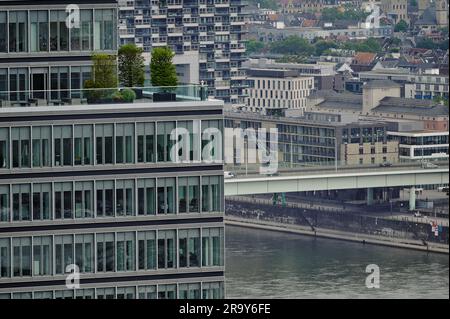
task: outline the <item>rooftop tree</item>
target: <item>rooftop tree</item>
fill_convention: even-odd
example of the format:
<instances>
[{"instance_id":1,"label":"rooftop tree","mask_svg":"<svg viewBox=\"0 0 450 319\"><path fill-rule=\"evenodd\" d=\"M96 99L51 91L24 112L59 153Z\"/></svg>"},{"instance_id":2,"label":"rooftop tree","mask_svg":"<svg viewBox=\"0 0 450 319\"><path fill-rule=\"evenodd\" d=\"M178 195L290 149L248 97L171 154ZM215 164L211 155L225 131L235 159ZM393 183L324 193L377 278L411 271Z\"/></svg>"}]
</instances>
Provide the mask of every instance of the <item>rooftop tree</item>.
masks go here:
<instances>
[{"instance_id":1,"label":"rooftop tree","mask_svg":"<svg viewBox=\"0 0 450 319\"><path fill-rule=\"evenodd\" d=\"M127 44L120 47L118 51L118 57L119 79L122 85L129 88L134 87L141 87L144 85L145 77L145 71L144 58L142 55L143 49L138 47L134 44Z\"/></svg>"},{"instance_id":2,"label":"rooftop tree","mask_svg":"<svg viewBox=\"0 0 450 319\"><path fill-rule=\"evenodd\" d=\"M178 82L175 65L173 64L172 60L175 54L170 48L166 47L158 47L153 49L151 56L150 70L151 72L151 82L153 86L166 86L172 87L177 86Z\"/></svg>"}]
</instances>

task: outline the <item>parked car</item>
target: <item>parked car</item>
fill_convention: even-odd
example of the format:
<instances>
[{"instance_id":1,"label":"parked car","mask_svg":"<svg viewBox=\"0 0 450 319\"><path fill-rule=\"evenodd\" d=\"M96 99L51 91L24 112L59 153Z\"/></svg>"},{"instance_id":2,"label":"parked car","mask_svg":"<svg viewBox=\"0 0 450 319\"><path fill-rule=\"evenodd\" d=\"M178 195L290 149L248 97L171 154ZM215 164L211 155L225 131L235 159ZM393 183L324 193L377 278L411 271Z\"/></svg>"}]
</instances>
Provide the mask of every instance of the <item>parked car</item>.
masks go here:
<instances>
[{"instance_id":1,"label":"parked car","mask_svg":"<svg viewBox=\"0 0 450 319\"><path fill-rule=\"evenodd\" d=\"M233 172L225 171L224 172L224 177L225 179L234 178L236 176Z\"/></svg>"}]
</instances>

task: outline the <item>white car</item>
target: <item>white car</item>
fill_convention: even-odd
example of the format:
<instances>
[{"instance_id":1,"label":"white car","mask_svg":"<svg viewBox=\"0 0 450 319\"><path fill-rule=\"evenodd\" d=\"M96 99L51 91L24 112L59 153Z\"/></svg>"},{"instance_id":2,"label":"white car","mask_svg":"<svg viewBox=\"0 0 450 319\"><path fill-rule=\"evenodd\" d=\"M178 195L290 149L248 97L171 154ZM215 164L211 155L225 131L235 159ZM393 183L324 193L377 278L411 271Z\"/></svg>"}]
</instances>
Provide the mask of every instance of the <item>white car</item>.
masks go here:
<instances>
[{"instance_id":1,"label":"white car","mask_svg":"<svg viewBox=\"0 0 450 319\"><path fill-rule=\"evenodd\" d=\"M225 171L224 172L224 177L225 179L234 178L236 176L233 172Z\"/></svg>"}]
</instances>

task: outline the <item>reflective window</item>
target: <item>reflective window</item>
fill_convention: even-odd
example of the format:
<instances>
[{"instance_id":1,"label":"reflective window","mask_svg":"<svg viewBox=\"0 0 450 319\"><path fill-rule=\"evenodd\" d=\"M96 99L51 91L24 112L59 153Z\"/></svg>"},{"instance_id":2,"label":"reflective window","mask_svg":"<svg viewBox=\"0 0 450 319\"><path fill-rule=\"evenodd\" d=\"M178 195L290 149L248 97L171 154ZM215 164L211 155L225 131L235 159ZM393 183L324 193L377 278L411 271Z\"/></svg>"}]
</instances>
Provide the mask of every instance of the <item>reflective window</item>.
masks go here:
<instances>
[{"instance_id":1,"label":"reflective window","mask_svg":"<svg viewBox=\"0 0 450 319\"><path fill-rule=\"evenodd\" d=\"M53 128L54 144L54 166L72 165L72 126L56 126Z\"/></svg>"},{"instance_id":2,"label":"reflective window","mask_svg":"<svg viewBox=\"0 0 450 319\"><path fill-rule=\"evenodd\" d=\"M69 37L69 29L67 28L66 21L68 13L63 10L52 10L50 13L50 47L51 51L68 51Z\"/></svg>"},{"instance_id":3,"label":"reflective window","mask_svg":"<svg viewBox=\"0 0 450 319\"><path fill-rule=\"evenodd\" d=\"M12 238L13 264L13 277L31 276L31 237L24 237L22 238Z\"/></svg>"},{"instance_id":4,"label":"reflective window","mask_svg":"<svg viewBox=\"0 0 450 319\"><path fill-rule=\"evenodd\" d=\"M109 272L114 271L115 252L114 233L107 233L103 234L96 234L97 248L97 272Z\"/></svg>"},{"instance_id":5,"label":"reflective window","mask_svg":"<svg viewBox=\"0 0 450 319\"><path fill-rule=\"evenodd\" d=\"M9 11L9 52L25 52L29 50L27 44L28 40L27 36L28 26L28 16L27 11Z\"/></svg>"},{"instance_id":6,"label":"reflective window","mask_svg":"<svg viewBox=\"0 0 450 319\"><path fill-rule=\"evenodd\" d=\"M199 229L183 229L178 231L178 238L179 260L179 267L200 267L200 233Z\"/></svg>"},{"instance_id":7,"label":"reflective window","mask_svg":"<svg viewBox=\"0 0 450 319\"><path fill-rule=\"evenodd\" d=\"M117 233L117 271L129 271L135 269L135 253L134 255L135 249L135 233L131 232L124 233Z\"/></svg>"},{"instance_id":8,"label":"reflective window","mask_svg":"<svg viewBox=\"0 0 450 319\"><path fill-rule=\"evenodd\" d=\"M179 177L178 180L178 205L179 213L195 212L199 212L199 177Z\"/></svg>"},{"instance_id":9,"label":"reflective window","mask_svg":"<svg viewBox=\"0 0 450 319\"><path fill-rule=\"evenodd\" d=\"M202 299L223 299L223 283L221 282L211 282L207 283L202 283Z\"/></svg>"},{"instance_id":10,"label":"reflective window","mask_svg":"<svg viewBox=\"0 0 450 319\"><path fill-rule=\"evenodd\" d=\"M177 298L176 293L176 286L177 285L173 284L164 285L158 285L158 299L175 299Z\"/></svg>"},{"instance_id":11,"label":"reflective window","mask_svg":"<svg viewBox=\"0 0 450 319\"><path fill-rule=\"evenodd\" d=\"M223 248L224 244L223 239L223 228L202 228L202 266L223 266Z\"/></svg>"},{"instance_id":12,"label":"reflective window","mask_svg":"<svg viewBox=\"0 0 450 319\"><path fill-rule=\"evenodd\" d=\"M48 11L30 11L30 32L31 48L30 48L32 52L44 51L48 51L49 45Z\"/></svg>"},{"instance_id":13,"label":"reflective window","mask_svg":"<svg viewBox=\"0 0 450 319\"><path fill-rule=\"evenodd\" d=\"M113 50L116 46L116 41L115 39L116 35L114 15L114 10L110 9L96 9L95 12L94 32L95 38L94 50Z\"/></svg>"},{"instance_id":14,"label":"reflective window","mask_svg":"<svg viewBox=\"0 0 450 319\"><path fill-rule=\"evenodd\" d=\"M175 178L159 178L157 181L158 210L158 214L175 214Z\"/></svg>"},{"instance_id":15,"label":"reflective window","mask_svg":"<svg viewBox=\"0 0 450 319\"><path fill-rule=\"evenodd\" d=\"M144 162L155 162L155 135L154 131L155 127L154 123L138 123L136 128L137 134L137 160L139 163Z\"/></svg>"},{"instance_id":16,"label":"reflective window","mask_svg":"<svg viewBox=\"0 0 450 319\"><path fill-rule=\"evenodd\" d=\"M156 235L155 231L147 231L145 232L138 232L138 269L141 270L156 269Z\"/></svg>"},{"instance_id":17,"label":"reflective window","mask_svg":"<svg viewBox=\"0 0 450 319\"><path fill-rule=\"evenodd\" d=\"M94 299L95 295L95 291L92 287L91 289L77 289L75 290L76 294L75 298L78 299Z\"/></svg>"},{"instance_id":18,"label":"reflective window","mask_svg":"<svg viewBox=\"0 0 450 319\"><path fill-rule=\"evenodd\" d=\"M157 126L157 162L166 162L171 161L171 154L170 156L171 149L175 141L172 141L170 136L173 129L175 129L175 122L160 122Z\"/></svg>"},{"instance_id":19,"label":"reflective window","mask_svg":"<svg viewBox=\"0 0 450 319\"><path fill-rule=\"evenodd\" d=\"M37 291L33 293L33 298L36 299L53 299L53 291Z\"/></svg>"},{"instance_id":20,"label":"reflective window","mask_svg":"<svg viewBox=\"0 0 450 319\"><path fill-rule=\"evenodd\" d=\"M109 217L114 216L114 181L96 181L96 203L97 217Z\"/></svg>"},{"instance_id":21,"label":"reflective window","mask_svg":"<svg viewBox=\"0 0 450 319\"><path fill-rule=\"evenodd\" d=\"M94 235L90 234L75 234L75 262L79 269L81 273L86 273L93 272L94 268Z\"/></svg>"},{"instance_id":22,"label":"reflective window","mask_svg":"<svg viewBox=\"0 0 450 319\"><path fill-rule=\"evenodd\" d=\"M8 238L0 238L0 278L6 277L10 277L11 275L11 270L10 266L11 262L10 257L11 252L10 251L10 239Z\"/></svg>"},{"instance_id":23,"label":"reflective window","mask_svg":"<svg viewBox=\"0 0 450 319\"><path fill-rule=\"evenodd\" d=\"M74 129L74 165L89 165L93 164L93 160L92 156L93 152L93 135L92 137L93 132L92 125L76 125Z\"/></svg>"},{"instance_id":24,"label":"reflective window","mask_svg":"<svg viewBox=\"0 0 450 319\"><path fill-rule=\"evenodd\" d=\"M0 222L6 222L10 220L10 216L9 213L10 209L9 200L9 194L10 194L8 185L0 185Z\"/></svg>"},{"instance_id":25,"label":"reflective window","mask_svg":"<svg viewBox=\"0 0 450 319\"><path fill-rule=\"evenodd\" d=\"M115 297L115 288L111 287L112 288L96 288L96 293L97 299L114 299Z\"/></svg>"},{"instance_id":26,"label":"reflective window","mask_svg":"<svg viewBox=\"0 0 450 319\"><path fill-rule=\"evenodd\" d=\"M138 215L155 215L156 211L156 183L155 179L142 179L138 181Z\"/></svg>"},{"instance_id":27,"label":"reflective window","mask_svg":"<svg viewBox=\"0 0 450 319\"><path fill-rule=\"evenodd\" d=\"M116 216L130 216L135 215L134 212L134 180L117 180L116 183Z\"/></svg>"},{"instance_id":28,"label":"reflective window","mask_svg":"<svg viewBox=\"0 0 450 319\"><path fill-rule=\"evenodd\" d=\"M134 159L134 124L116 124L116 163L133 163Z\"/></svg>"},{"instance_id":29,"label":"reflective window","mask_svg":"<svg viewBox=\"0 0 450 319\"><path fill-rule=\"evenodd\" d=\"M153 285L149 286L142 286L138 287L138 295L139 299L157 299L156 289L156 285Z\"/></svg>"},{"instance_id":30,"label":"reflective window","mask_svg":"<svg viewBox=\"0 0 450 319\"><path fill-rule=\"evenodd\" d=\"M0 11L0 52L7 52L8 50L8 45L7 40L8 42L7 35L7 12L3 11Z\"/></svg>"},{"instance_id":31,"label":"reflective window","mask_svg":"<svg viewBox=\"0 0 450 319\"><path fill-rule=\"evenodd\" d=\"M7 128L0 128L0 169L3 168L8 168L9 166L9 129Z\"/></svg>"},{"instance_id":32,"label":"reflective window","mask_svg":"<svg viewBox=\"0 0 450 319\"><path fill-rule=\"evenodd\" d=\"M113 151L114 153L113 146L113 124L102 124L95 126L96 142L96 164L113 164Z\"/></svg>"},{"instance_id":33,"label":"reflective window","mask_svg":"<svg viewBox=\"0 0 450 319\"><path fill-rule=\"evenodd\" d=\"M184 284L179 284L179 294L178 299L200 299L200 284L198 283L182 283Z\"/></svg>"},{"instance_id":34,"label":"reflective window","mask_svg":"<svg viewBox=\"0 0 450 319\"><path fill-rule=\"evenodd\" d=\"M30 127L21 127L19 128L11 128L12 146L12 167L30 167Z\"/></svg>"},{"instance_id":35,"label":"reflective window","mask_svg":"<svg viewBox=\"0 0 450 319\"><path fill-rule=\"evenodd\" d=\"M89 218L94 216L93 211L93 182L88 181L84 182L75 182L75 218Z\"/></svg>"},{"instance_id":36,"label":"reflective window","mask_svg":"<svg viewBox=\"0 0 450 319\"><path fill-rule=\"evenodd\" d=\"M72 182L54 182L54 187L55 219L69 219L73 218L73 197L72 192L73 186Z\"/></svg>"},{"instance_id":37,"label":"reflective window","mask_svg":"<svg viewBox=\"0 0 450 319\"><path fill-rule=\"evenodd\" d=\"M166 230L162 231L158 231L158 269L171 268L175 268L175 262L176 264L175 255L175 242L176 234L174 230Z\"/></svg>"},{"instance_id":38,"label":"reflective window","mask_svg":"<svg viewBox=\"0 0 450 319\"><path fill-rule=\"evenodd\" d=\"M66 290L55 291L55 299L73 299L74 297L74 292L75 291L66 289Z\"/></svg>"},{"instance_id":39,"label":"reflective window","mask_svg":"<svg viewBox=\"0 0 450 319\"><path fill-rule=\"evenodd\" d=\"M51 183L44 183L40 184L33 184L33 203L32 207L33 211L33 220L47 220L51 219L51 205L52 201L51 196L52 193L51 188Z\"/></svg>"},{"instance_id":40,"label":"reflective window","mask_svg":"<svg viewBox=\"0 0 450 319\"><path fill-rule=\"evenodd\" d=\"M56 274L65 274L68 266L74 264L74 256L73 235L64 235L60 236L54 236L55 244L55 270Z\"/></svg>"},{"instance_id":41,"label":"reflective window","mask_svg":"<svg viewBox=\"0 0 450 319\"><path fill-rule=\"evenodd\" d=\"M20 184L12 186L12 194L13 200L12 204L13 208L13 221L31 220L30 205L30 194L31 188L30 184Z\"/></svg>"},{"instance_id":42,"label":"reflective window","mask_svg":"<svg viewBox=\"0 0 450 319\"><path fill-rule=\"evenodd\" d=\"M223 211L222 207L222 198L221 194L222 194L221 188L222 182L222 176L202 176L202 212L219 212Z\"/></svg>"},{"instance_id":43,"label":"reflective window","mask_svg":"<svg viewBox=\"0 0 450 319\"><path fill-rule=\"evenodd\" d=\"M51 165L50 157L51 129L50 127L33 127L32 130L33 140L32 144L33 152L33 167L42 167Z\"/></svg>"},{"instance_id":44,"label":"reflective window","mask_svg":"<svg viewBox=\"0 0 450 319\"><path fill-rule=\"evenodd\" d=\"M52 236L44 236L42 237L33 237L33 272L34 276L45 275L52 275Z\"/></svg>"},{"instance_id":45,"label":"reflective window","mask_svg":"<svg viewBox=\"0 0 450 319\"><path fill-rule=\"evenodd\" d=\"M136 290L135 287L117 287L117 299L135 299Z\"/></svg>"}]
</instances>

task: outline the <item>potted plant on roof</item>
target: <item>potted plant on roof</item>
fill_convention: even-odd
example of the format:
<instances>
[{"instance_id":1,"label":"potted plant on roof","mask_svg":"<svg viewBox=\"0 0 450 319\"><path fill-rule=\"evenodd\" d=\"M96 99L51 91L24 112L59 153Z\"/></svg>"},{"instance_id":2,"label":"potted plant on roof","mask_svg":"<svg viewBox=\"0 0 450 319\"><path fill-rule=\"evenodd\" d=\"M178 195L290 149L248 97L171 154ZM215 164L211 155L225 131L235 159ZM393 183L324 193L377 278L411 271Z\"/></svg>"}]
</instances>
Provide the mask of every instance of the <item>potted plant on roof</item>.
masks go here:
<instances>
[{"instance_id":1,"label":"potted plant on roof","mask_svg":"<svg viewBox=\"0 0 450 319\"><path fill-rule=\"evenodd\" d=\"M133 102L128 100L133 96L130 91L134 91L135 95L138 99L143 97L143 92L142 88L144 84L145 78L145 69L144 58L142 55L143 49L138 47L134 44L127 44L120 47L118 51L118 58L119 80L121 85L129 89L122 90L122 92L125 96L126 102Z\"/></svg>"},{"instance_id":2,"label":"potted plant on roof","mask_svg":"<svg viewBox=\"0 0 450 319\"><path fill-rule=\"evenodd\" d=\"M175 66L172 61L174 54L170 48L166 47L159 47L154 49L153 50L151 56L150 70L151 72L151 82L154 87L161 87L160 91L153 93L153 101L176 101L176 95L173 91L175 90L178 83Z\"/></svg>"}]
</instances>

